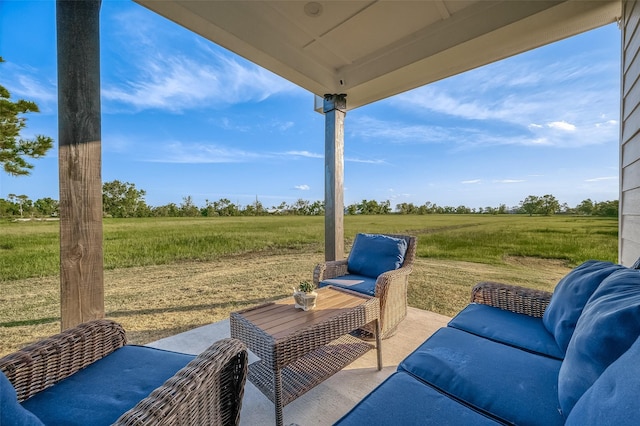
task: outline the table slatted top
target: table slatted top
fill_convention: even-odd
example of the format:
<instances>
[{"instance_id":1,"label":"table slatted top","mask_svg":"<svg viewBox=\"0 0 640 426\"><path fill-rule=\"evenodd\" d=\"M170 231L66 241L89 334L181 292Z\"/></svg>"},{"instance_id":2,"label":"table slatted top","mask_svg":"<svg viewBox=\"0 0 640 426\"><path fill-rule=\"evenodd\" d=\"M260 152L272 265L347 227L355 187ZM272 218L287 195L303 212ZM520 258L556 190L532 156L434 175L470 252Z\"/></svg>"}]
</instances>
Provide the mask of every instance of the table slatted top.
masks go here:
<instances>
[{"instance_id":1,"label":"table slatted top","mask_svg":"<svg viewBox=\"0 0 640 426\"><path fill-rule=\"evenodd\" d=\"M339 290L332 287L317 288L318 297L315 308L306 312L294 307L294 299L291 297L242 311L239 314L254 325L275 338L276 340L289 335L307 327L319 324L346 312L371 300L371 297L346 290Z\"/></svg>"}]
</instances>

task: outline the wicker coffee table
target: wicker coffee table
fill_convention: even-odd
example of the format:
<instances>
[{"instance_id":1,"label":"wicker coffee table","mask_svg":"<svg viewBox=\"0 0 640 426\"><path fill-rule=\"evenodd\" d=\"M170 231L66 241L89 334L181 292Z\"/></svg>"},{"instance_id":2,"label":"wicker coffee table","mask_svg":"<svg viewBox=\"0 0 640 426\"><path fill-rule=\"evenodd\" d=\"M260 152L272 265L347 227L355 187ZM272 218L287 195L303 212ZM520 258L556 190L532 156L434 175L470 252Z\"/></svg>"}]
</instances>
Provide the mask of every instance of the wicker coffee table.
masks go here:
<instances>
[{"instance_id":1,"label":"wicker coffee table","mask_svg":"<svg viewBox=\"0 0 640 426\"><path fill-rule=\"evenodd\" d=\"M230 313L231 336L244 342L252 352L261 359L249 366L248 379L275 404L276 424L283 425L282 408L371 349L372 345L348 334L368 323L374 322L376 331L377 369L382 369L381 344L379 334L379 299L332 287L326 287L318 290L317 308L306 312L295 308L293 297Z\"/></svg>"}]
</instances>

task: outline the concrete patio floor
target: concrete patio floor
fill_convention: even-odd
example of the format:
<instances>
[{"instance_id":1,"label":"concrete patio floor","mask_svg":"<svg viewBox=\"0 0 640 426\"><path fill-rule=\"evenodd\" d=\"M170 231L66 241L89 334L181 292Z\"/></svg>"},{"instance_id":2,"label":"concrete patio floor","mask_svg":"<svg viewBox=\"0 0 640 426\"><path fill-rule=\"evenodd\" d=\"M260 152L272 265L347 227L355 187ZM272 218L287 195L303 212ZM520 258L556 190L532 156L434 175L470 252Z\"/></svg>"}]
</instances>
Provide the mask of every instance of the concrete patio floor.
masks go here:
<instances>
[{"instance_id":1,"label":"concrete patio floor","mask_svg":"<svg viewBox=\"0 0 640 426\"><path fill-rule=\"evenodd\" d=\"M355 404L395 371L399 363L437 329L446 325L450 318L439 314L414 308L409 308L407 317L400 325L396 334L382 342L382 350L383 370L376 371L376 351L372 350L302 396L284 407L284 425L328 425L333 423L352 408ZM150 343L148 346L198 355L214 341L231 336L228 319ZM247 381L242 406L240 425L266 425L275 423L275 412L273 403L258 390L251 382ZM257 358L250 353L249 362L254 362Z\"/></svg>"}]
</instances>

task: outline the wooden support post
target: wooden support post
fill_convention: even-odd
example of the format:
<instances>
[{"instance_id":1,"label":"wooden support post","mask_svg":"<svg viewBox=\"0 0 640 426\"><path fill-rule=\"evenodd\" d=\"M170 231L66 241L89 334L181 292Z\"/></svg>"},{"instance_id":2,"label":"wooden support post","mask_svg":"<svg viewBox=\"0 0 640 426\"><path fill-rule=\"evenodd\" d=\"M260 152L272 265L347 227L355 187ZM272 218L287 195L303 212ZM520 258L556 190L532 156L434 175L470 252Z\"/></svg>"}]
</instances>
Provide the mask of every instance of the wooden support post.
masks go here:
<instances>
[{"instance_id":1,"label":"wooden support post","mask_svg":"<svg viewBox=\"0 0 640 426\"><path fill-rule=\"evenodd\" d=\"M101 140L99 15L101 0L88 0L72 1L58 0L56 6L58 76L60 231L61 329L66 329L89 320L104 317L104 302L102 228Z\"/></svg>"},{"instance_id":2,"label":"wooden support post","mask_svg":"<svg viewBox=\"0 0 640 426\"><path fill-rule=\"evenodd\" d=\"M324 98L323 111L325 115L325 261L340 260L344 258L344 134L344 121L346 113L346 94L326 94Z\"/></svg>"}]
</instances>

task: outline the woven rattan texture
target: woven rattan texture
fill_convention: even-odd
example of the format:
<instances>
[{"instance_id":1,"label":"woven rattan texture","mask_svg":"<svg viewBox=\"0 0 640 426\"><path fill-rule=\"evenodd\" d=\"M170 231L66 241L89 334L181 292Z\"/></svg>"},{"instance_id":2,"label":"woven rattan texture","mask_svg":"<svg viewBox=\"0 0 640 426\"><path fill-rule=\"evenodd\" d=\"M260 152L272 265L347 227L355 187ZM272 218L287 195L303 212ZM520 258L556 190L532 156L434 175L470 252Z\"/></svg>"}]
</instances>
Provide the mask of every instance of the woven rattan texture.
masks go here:
<instances>
[{"instance_id":1,"label":"woven rattan texture","mask_svg":"<svg viewBox=\"0 0 640 426\"><path fill-rule=\"evenodd\" d=\"M380 300L380 312L381 338L389 338L396 332L398 325L407 315L407 300L408 278L412 270L416 255L417 237L395 234L383 234L390 236L407 240L408 244L403 264L399 269L383 273L376 279L375 297ZM318 264L314 269L313 278L315 286L318 287L319 282L324 280L338 277L347 274L347 259L331 261ZM363 328L370 333L374 333L370 325Z\"/></svg>"},{"instance_id":2,"label":"woven rattan texture","mask_svg":"<svg viewBox=\"0 0 640 426\"><path fill-rule=\"evenodd\" d=\"M245 345L240 340L228 338L217 341L134 407L122 415L115 424L122 425L238 425L243 393L247 375L248 353ZM61 333L28 346L19 351L0 358L0 368L13 384L20 402L67 377L126 344L125 332L119 324L108 320L95 320L77 326Z\"/></svg>"},{"instance_id":3,"label":"woven rattan texture","mask_svg":"<svg viewBox=\"0 0 640 426\"><path fill-rule=\"evenodd\" d=\"M20 350L0 359L0 368L11 382L16 390L19 401L23 401L69 376L97 360L107 355L126 344L125 330L117 323L107 320L96 320L84 323L53 336L27 346Z\"/></svg>"},{"instance_id":4,"label":"woven rattan texture","mask_svg":"<svg viewBox=\"0 0 640 426\"><path fill-rule=\"evenodd\" d=\"M480 282L472 288L471 302L489 305L514 312L540 318L544 315L544 312L550 301L552 293L544 291L506 284L493 282Z\"/></svg>"},{"instance_id":5,"label":"woven rattan texture","mask_svg":"<svg viewBox=\"0 0 640 426\"><path fill-rule=\"evenodd\" d=\"M291 364L282 369L282 381L283 405L288 404L325 380L374 347L359 339L346 335L305 355ZM265 395L273 402L275 402L275 390L273 384L273 372L265 362L259 361L249 365L249 380Z\"/></svg>"},{"instance_id":6,"label":"woven rattan texture","mask_svg":"<svg viewBox=\"0 0 640 426\"><path fill-rule=\"evenodd\" d=\"M120 426L133 425L238 425L247 372L247 355L246 346L237 339L222 339L212 345L129 411L122 415L115 424Z\"/></svg>"},{"instance_id":7,"label":"woven rattan texture","mask_svg":"<svg viewBox=\"0 0 640 426\"><path fill-rule=\"evenodd\" d=\"M276 424L283 424L282 411L283 406L299 397L341 369L373 347L359 339L352 337L349 333L371 322L377 322L380 312L378 299L345 290L326 287L318 290L318 305L317 310L306 312L293 308L293 298L286 299L231 313L230 325L232 337L239 339L261 360L249 366L249 379L275 404Z\"/></svg>"}]
</instances>

